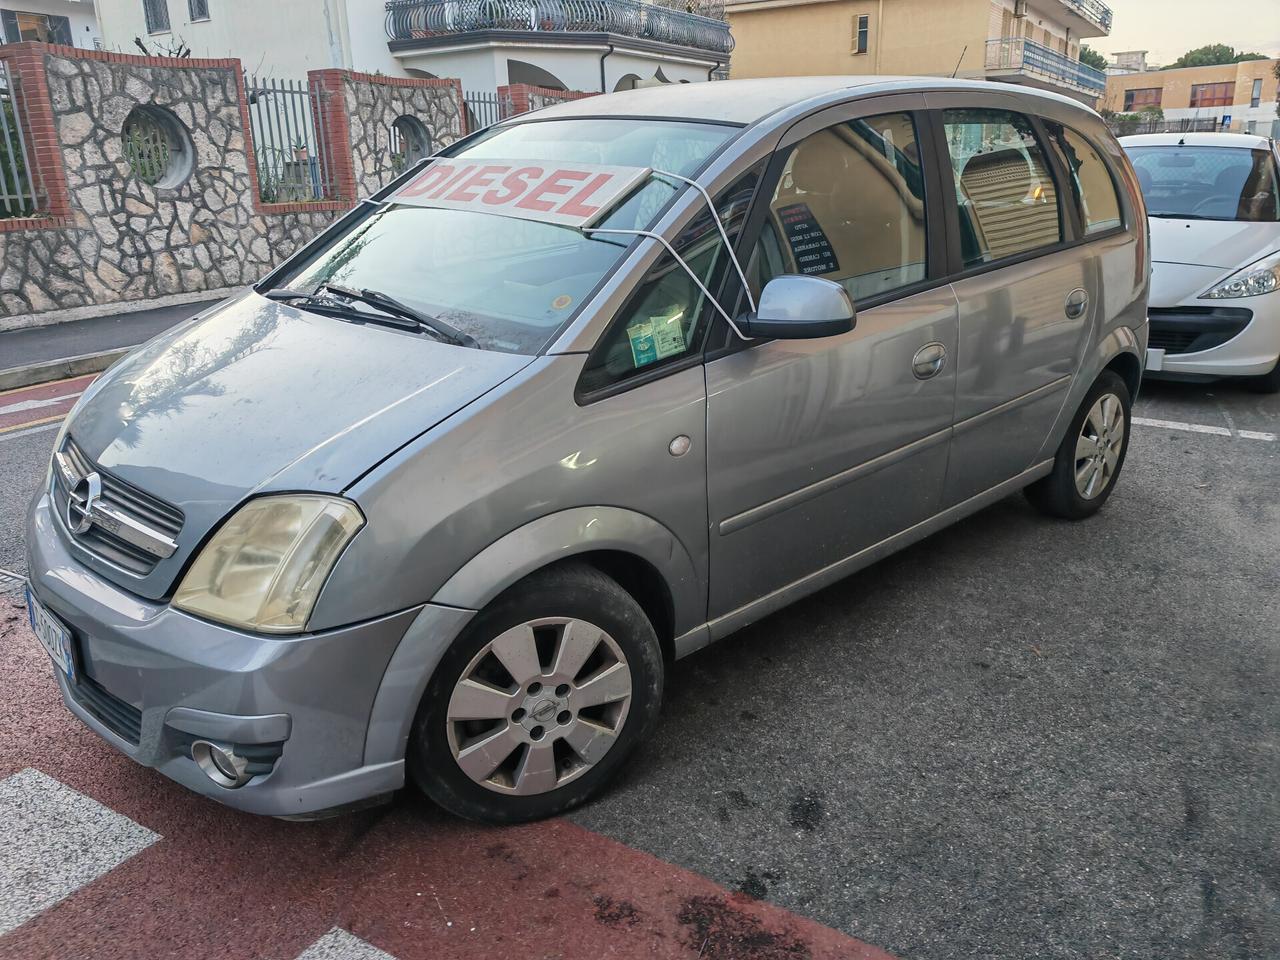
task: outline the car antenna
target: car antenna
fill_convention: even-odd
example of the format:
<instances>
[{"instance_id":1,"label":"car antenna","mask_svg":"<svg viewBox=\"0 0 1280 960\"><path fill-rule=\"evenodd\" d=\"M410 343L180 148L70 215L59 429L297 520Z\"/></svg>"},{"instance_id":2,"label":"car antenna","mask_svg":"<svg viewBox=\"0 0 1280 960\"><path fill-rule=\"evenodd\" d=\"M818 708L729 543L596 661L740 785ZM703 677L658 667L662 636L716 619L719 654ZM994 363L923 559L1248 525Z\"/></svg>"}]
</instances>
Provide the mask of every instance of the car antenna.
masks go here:
<instances>
[{"instance_id":1,"label":"car antenna","mask_svg":"<svg viewBox=\"0 0 1280 960\"><path fill-rule=\"evenodd\" d=\"M963 49L951 76L952 80L955 78L961 64L964 56L967 51L967 44L962 48Z\"/></svg>"}]
</instances>

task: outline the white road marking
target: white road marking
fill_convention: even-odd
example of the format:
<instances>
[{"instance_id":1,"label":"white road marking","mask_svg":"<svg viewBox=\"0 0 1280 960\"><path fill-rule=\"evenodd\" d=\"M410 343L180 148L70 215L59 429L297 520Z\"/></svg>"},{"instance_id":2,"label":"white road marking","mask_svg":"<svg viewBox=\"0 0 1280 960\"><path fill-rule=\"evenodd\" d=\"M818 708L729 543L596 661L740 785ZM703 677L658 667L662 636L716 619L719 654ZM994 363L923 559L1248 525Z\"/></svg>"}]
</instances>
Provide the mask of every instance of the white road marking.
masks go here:
<instances>
[{"instance_id":1,"label":"white road marking","mask_svg":"<svg viewBox=\"0 0 1280 960\"><path fill-rule=\"evenodd\" d=\"M54 405L68 400L72 400L80 396L80 390L72 394L50 398L22 401L4 406L0 406L0 416Z\"/></svg>"},{"instance_id":2,"label":"white road marking","mask_svg":"<svg viewBox=\"0 0 1280 960\"><path fill-rule=\"evenodd\" d=\"M373 946L339 927L334 926L330 931L310 945L296 960L396 960L393 956Z\"/></svg>"},{"instance_id":3,"label":"white road marking","mask_svg":"<svg viewBox=\"0 0 1280 960\"><path fill-rule=\"evenodd\" d=\"M1189 432L1244 439L1272 442L1276 442L1278 438L1276 433L1269 432L1237 429L1233 431L1225 427L1137 417L1131 417L1134 425L1155 427Z\"/></svg>"},{"instance_id":4,"label":"white road marking","mask_svg":"<svg viewBox=\"0 0 1280 960\"><path fill-rule=\"evenodd\" d=\"M0 433L0 442L4 442L43 431L57 429L61 424L61 419L57 422L43 424L25 429L21 429L5 433Z\"/></svg>"},{"instance_id":5,"label":"white road marking","mask_svg":"<svg viewBox=\"0 0 1280 960\"><path fill-rule=\"evenodd\" d=\"M0 823L4 823L6 840L0 846L0 936L9 932L146 849L160 836L37 770L27 768L0 781Z\"/></svg>"}]
</instances>

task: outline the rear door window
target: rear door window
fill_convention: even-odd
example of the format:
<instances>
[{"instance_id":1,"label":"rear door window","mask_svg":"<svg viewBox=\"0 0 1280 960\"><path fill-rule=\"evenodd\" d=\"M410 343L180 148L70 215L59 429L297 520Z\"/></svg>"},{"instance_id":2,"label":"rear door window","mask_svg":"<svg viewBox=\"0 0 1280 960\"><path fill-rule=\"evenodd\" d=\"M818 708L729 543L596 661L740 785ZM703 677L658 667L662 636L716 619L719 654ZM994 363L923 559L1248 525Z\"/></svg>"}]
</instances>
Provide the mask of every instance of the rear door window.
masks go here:
<instances>
[{"instance_id":1,"label":"rear door window","mask_svg":"<svg viewBox=\"0 0 1280 960\"><path fill-rule=\"evenodd\" d=\"M1074 130L1051 121L1044 121L1050 140L1068 174L1068 189L1080 215L1085 235L1107 231L1122 225L1119 201L1109 169L1097 151L1088 140Z\"/></svg>"},{"instance_id":2,"label":"rear door window","mask_svg":"<svg viewBox=\"0 0 1280 960\"><path fill-rule=\"evenodd\" d=\"M962 259L965 269L1058 244L1063 238L1056 186L1051 177L1044 150L1026 116L1007 111L980 109L953 109L943 111L946 143L950 158L958 207Z\"/></svg>"}]
</instances>

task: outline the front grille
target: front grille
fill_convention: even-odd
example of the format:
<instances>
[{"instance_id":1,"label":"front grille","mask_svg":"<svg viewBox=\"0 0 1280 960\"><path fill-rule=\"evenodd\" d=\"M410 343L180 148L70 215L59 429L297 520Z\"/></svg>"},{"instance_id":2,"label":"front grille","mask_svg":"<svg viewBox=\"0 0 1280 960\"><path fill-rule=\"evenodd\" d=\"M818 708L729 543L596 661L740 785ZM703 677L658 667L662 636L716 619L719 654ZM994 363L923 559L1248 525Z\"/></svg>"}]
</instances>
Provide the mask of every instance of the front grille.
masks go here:
<instances>
[{"instance_id":1,"label":"front grille","mask_svg":"<svg viewBox=\"0 0 1280 960\"><path fill-rule=\"evenodd\" d=\"M1239 334L1249 323L1252 318L1251 310L1243 308L1215 307L1178 307L1174 308L1152 308L1148 309L1149 327L1148 346L1165 350L1168 355L1198 352L1220 346Z\"/></svg>"},{"instance_id":2,"label":"front grille","mask_svg":"<svg viewBox=\"0 0 1280 960\"><path fill-rule=\"evenodd\" d=\"M72 694L78 703L97 719L119 736L135 745L139 744L141 728L141 710L116 697L90 677L79 675L71 686Z\"/></svg>"},{"instance_id":3,"label":"front grille","mask_svg":"<svg viewBox=\"0 0 1280 960\"><path fill-rule=\"evenodd\" d=\"M102 504L174 540L182 529L184 516L181 510L145 492L98 467L68 437L62 451L74 471L80 478L96 471L102 482ZM147 575L155 566L160 558L95 523L84 533L74 535L76 542L105 561L137 575ZM70 492L60 471L55 470L55 502L61 515L65 518L67 501Z\"/></svg>"}]
</instances>

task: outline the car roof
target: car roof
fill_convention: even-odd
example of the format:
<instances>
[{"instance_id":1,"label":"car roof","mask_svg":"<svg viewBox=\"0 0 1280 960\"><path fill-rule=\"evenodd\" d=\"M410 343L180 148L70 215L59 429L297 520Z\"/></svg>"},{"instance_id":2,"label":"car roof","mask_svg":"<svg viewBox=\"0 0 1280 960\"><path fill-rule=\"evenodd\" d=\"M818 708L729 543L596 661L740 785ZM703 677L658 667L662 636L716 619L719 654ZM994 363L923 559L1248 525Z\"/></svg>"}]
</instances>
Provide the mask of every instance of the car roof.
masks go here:
<instances>
[{"instance_id":1,"label":"car roof","mask_svg":"<svg viewBox=\"0 0 1280 960\"><path fill-rule=\"evenodd\" d=\"M1123 146L1154 146L1183 144L1197 146L1213 146L1240 147L1254 149L1269 149L1271 142L1269 138L1257 135L1221 132L1188 132L1180 133L1139 134L1120 137L1119 140Z\"/></svg>"},{"instance_id":2,"label":"car roof","mask_svg":"<svg viewBox=\"0 0 1280 960\"><path fill-rule=\"evenodd\" d=\"M957 91L1010 94L1068 104L1090 113L1079 101L1054 93L1008 84L935 77L909 76L813 76L751 79L670 84L582 98L536 111L537 120L582 117L620 116L681 119L750 124L786 108L813 101L817 104L845 91L852 97L893 92ZM526 114L514 119L519 122L530 116Z\"/></svg>"}]
</instances>

